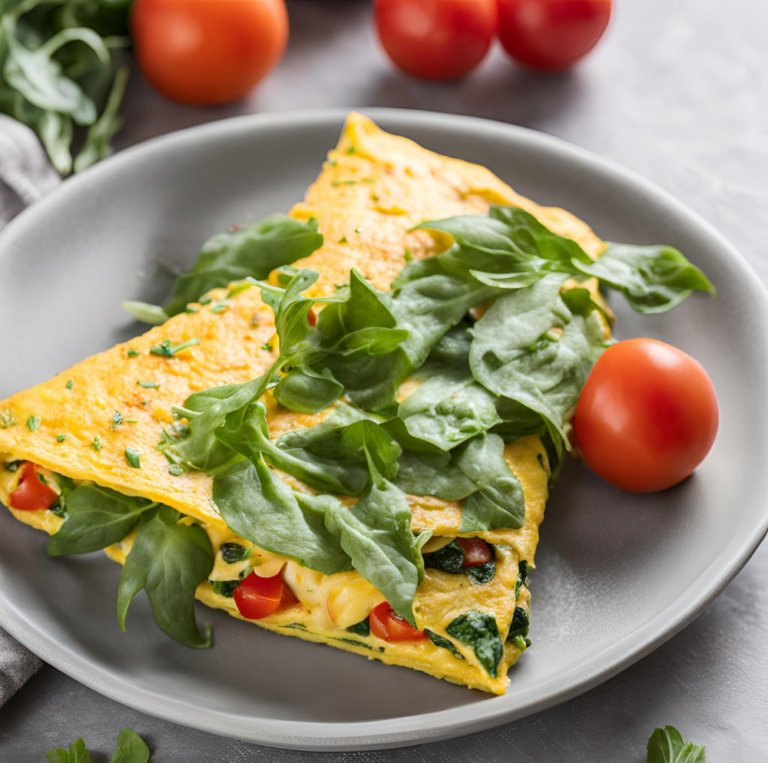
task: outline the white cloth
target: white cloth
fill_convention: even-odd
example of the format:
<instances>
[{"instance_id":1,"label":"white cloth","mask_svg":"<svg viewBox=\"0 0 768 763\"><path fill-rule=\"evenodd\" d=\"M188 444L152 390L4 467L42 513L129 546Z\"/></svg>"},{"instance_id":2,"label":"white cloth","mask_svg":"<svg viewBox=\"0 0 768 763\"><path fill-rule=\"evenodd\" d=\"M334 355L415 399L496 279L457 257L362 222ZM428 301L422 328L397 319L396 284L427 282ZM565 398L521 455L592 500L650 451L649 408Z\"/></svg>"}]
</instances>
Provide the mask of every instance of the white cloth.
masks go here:
<instances>
[{"instance_id":1,"label":"white cloth","mask_svg":"<svg viewBox=\"0 0 768 763\"><path fill-rule=\"evenodd\" d=\"M60 177L49 162L45 153L35 134L24 125L0 113L0 230L26 206L60 183ZM0 706L6 703L42 665L42 661L0 628Z\"/></svg>"}]
</instances>

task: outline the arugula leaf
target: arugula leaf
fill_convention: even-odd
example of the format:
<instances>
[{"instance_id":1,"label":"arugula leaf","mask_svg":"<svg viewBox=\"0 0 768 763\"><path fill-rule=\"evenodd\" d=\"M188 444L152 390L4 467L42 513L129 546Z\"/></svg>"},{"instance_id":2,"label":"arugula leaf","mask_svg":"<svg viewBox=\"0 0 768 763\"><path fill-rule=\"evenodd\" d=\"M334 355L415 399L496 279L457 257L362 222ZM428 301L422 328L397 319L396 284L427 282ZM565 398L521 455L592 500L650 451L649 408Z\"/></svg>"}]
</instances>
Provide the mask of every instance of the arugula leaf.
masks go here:
<instances>
[{"instance_id":1,"label":"arugula leaf","mask_svg":"<svg viewBox=\"0 0 768 763\"><path fill-rule=\"evenodd\" d=\"M147 763L150 752L148 747L142 738L132 731L126 728L120 731L117 739L118 747L111 760L111 763Z\"/></svg>"},{"instance_id":2,"label":"arugula leaf","mask_svg":"<svg viewBox=\"0 0 768 763\"><path fill-rule=\"evenodd\" d=\"M179 525L181 513L167 506L160 506L154 516L140 528L122 570L118 591L117 612L120 628L125 632L125 621L132 600L140 590L145 589L157 626L167 635L185 645L199 649L211 648L212 642L210 623L206 626L204 635L200 633L196 624L194 603L197 586L206 579L213 565L214 556L209 539L204 529L198 525Z\"/></svg>"},{"instance_id":3,"label":"arugula leaf","mask_svg":"<svg viewBox=\"0 0 768 763\"><path fill-rule=\"evenodd\" d=\"M643 246L609 243L601 257L595 261L574 263L575 267L584 274L598 278L601 283L622 292L632 308L638 312L650 314L665 312L679 305L695 290L705 291L714 296L717 291L701 270L689 262L681 252L670 246Z\"/></svg>"},{"instance_id":4,"label":"arugula leaf","mask_svg":"<svg viewBox=\"0 0 768 763\"><path fill-rule=\"evenodd\" d=\"M592 366L609 342L603 338L600 314L593 310L585 316L572 312L559 292L566 277L560 274L549 274L530 287L512 292L497 300L474 327L470 358L470 365L474 376L485 388L498 395L515 401L543 417L553 438L558 445L564 437L563 416L575 403ZM572 302L572 308L580 304Z\"/></svg>"},{"instance_id":5,"label":"arugula leaf","mask_svg":"<svg viewBox=\"0 0 768 763\"><path fill-rule=\"evenodd\" d=\"M172 316L184 311L188 303L197 302L199 298L214 288L225 287L230 283L250 277L259 280L266 279L270 272L279 267L307 257L323 245L323 235L319 233L317 219L311 218L305 222L286 216L274 215L251 225L216 235L205 243L193 267L187 272L177 277L171 296L165 310L168 315Z\"/></svg>"},{"instance_id":6,"label":"arugula leaf","mask_svg":"<svg viewBox=\"0 0 768 763\"><path fill-rule=\"evenodd\" d=\"M500 636L497 623L494 617L488 614L471 610L452 621L446 628L448 635L467 646L473 650L479 663L491 677L496 677L498 664L504 653L504 646Z\"/></svg>"},{"instance_id":7,"label":"arugula leaf","mask_svg":"<svg viewBox=\"0 0 768 763\"><path fill-rule=\"evenodd\" d=\"M330 532L338 538L343 549L349 556L355 569L378 590L383 594L394 611L412 625L416 625L412 607L416 592L424 576L424 566L420 549L432 534L426 531L417 537L410 531L411 511L405 496L400 489L380 476L369 458L372 483L361 498L350 508L338 502L328 508L326 524Z\"/></svg>"},{"instance_id":8,"label":"arugula leaf","mask_svg":"<svg viewBox=\"0 0 768 763\"><path fill-rule=\"evenodd\" d=\"M56 748L49 751L46 755L46 760L50 763L92 763L92 759L89 753L86 749L82 738L79 738L70 746L68 751L62 748Z\"/></svg>"},{"instance_id":9,"label":"arugula leaf","mask_svg":"<svg viewBox=\"0 0 768 763\"><path fill-rule=\"evenodd\" d=\"M663 728L656 728L648 742L646 763L706 763L705 747L696 745L690 742L685 743L678 729L668 725Z\"/></svg>"},{"instance_id":10,"label":"arugula leaf","mask_svg":"<svg viewBox=\"0 0 768 763\"><path fill-rule=\"evenodd\" d=\"M478 489L465 499L462 508L460 532L466 533L505 528L518 529L523 526L525 518L525 498L519 481L511 471L504 457L504 442L499 436L491 434L474 438L458 450L455 457L455 466L477 485Z\"/></svg>"},{"instance_id":11,"label":"arugula leaf","mask_svg":"<svg viewBox=\"0 0 768 763\"><path fill-rule=\"evenodd\" d=\"M52 556L87 553L103 549L124 539L138 523L142 521L158 504L139 497L128 496L115 491L95 485L82 485L70 492L66 499L66 507L67 517L57 532L48 538L47 555Z\"/></svg>"},{"instance_id":12,"label":"arugula leaf","mask_svg":"<svg viewBox=\"0 0 768 763\"><path fill-rule=\"evenodd\" d=\"M243 464L215 477L213 487L213 500L230 530L261 548L287 557L308 568L328 575L353 569L348 557L335 537L326 529L325 520L327 508L339 502L331 496L309 496L294 492L268 468L261 455L253 463Z\"/></svg>"}]
</instances>

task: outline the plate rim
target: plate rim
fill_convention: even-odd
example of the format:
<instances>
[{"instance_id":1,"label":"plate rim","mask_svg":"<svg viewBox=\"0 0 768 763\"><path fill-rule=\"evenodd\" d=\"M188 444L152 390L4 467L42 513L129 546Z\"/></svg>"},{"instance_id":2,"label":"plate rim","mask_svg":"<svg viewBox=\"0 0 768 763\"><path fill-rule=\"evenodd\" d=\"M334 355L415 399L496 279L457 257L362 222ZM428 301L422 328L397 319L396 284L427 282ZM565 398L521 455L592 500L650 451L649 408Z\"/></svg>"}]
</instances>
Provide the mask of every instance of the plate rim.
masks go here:
<instances>
[{"instance_id":1,"label":"plate rim","mask_svg":"<svg viewBox=\"0 0 768 763\"><path fill-rule=\"evenodd\" d=\"M129 683L42 634L4 592L0 590L0 625L41 659L104 696L143 712L185 726L262 745L310 751L343 751L385 749L443 740L483 730L533 714L584 693L646 656L697 618L741 570L768 532L768 504L761 522L743 542L733 539L671 604L633 633L614 643L608 651L574 667L539 687L537 692L512 709L504 706L502 697L431 713L381 720L344 723L277 720L236 715L208 709L175 698L163 697ZM663 203L674 217L705 234L728 256L754 290L753 297L768 309L768 291L741 253L709 222L671 194L627 167L560 138L525 127L477 117L407 109L360 107L360 112L375 119L400 122L405 130L411 126L440 128L446 125L476 134L513 136L522 143L537 145L584 162ZM207 138L222 140L231 132L253 132L283 126L342 125L350 109L332 108L250 114L211 122L158 136L125 149L86 171L67 180L12 220L0 234L0 249L10 234L23 235L24 228L77 188L117 171L137 154L150 154L174 143L174 149ZM631 639L631 648L621 646ZM763 340L768 350L768 334Z\"/></svg>"}]
</instances>

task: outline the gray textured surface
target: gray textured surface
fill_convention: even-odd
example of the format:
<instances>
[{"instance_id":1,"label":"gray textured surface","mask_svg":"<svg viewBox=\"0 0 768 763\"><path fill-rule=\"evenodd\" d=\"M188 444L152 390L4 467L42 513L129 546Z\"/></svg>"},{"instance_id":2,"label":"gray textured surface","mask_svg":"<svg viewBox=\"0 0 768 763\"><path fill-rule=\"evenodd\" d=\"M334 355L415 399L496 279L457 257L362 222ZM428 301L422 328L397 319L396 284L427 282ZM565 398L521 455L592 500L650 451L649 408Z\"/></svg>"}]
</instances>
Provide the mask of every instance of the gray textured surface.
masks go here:
<instances>
[{"instance_id":1,"label":"gray textured surface","mask_svg":"<svg viewBox=\"0 0 768 763\"><path fill-rule=\"evenodd\" d=\"M764 280L768 280L768 264L761 246L767 220L765 183L768 165L765 94L768 59L763 40L768 10L760 0L733 0L726 7L716 0L623 0L605 43L574 74L546 79L511 68L497 51L475 76L460 85L433 86L411 82L392 72L371 43L367 3L308 0L291 3L293 27L291 47L275 75L245 104L218 110L195 110L166 103L135 79L127 103L128 126L121 138L123 146L174 129L242 112L334 106L390 105L465 113L521 124L559 135L636 169L702 213L740 248ZM650 656L596 690L559 707L481 735L399 751L324 756L272 750L221 739L159 721L106 700L50 668L44 668L0 713L0 760L41 761L46 750L80 735L106 761L118 731L128 725L151 742L154 763L182 761L303 761L307 760L380 761L642 761L645 741L654 726L673 722L690 739L707 744L711 761L765 761L768 742L768 550L764 545L734 582L696 622Z\"/></svg>"}]
</instances>

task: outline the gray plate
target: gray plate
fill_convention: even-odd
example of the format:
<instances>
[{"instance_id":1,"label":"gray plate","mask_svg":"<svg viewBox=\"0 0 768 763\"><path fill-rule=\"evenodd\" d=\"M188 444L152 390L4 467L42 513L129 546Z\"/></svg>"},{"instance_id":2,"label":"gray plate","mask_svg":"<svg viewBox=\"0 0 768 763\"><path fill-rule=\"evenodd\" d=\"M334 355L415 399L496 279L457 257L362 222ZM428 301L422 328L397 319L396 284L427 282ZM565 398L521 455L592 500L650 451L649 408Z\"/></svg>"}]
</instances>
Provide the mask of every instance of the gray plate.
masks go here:
<instances>
[{"instance_id":1,"label":"gray plate","mask_svg":"<svg viewBox=\"0 0 768 763\"><path fill-rule=\"evenodd\" d=\"M404 134L437 151L487 165L520 192L544 204L563 206L589 222L602 238L639 243L670 243L682 249L718 285L718 298L694 297L668 316L640 317L616 300L618 337L651 336L679 346L702 362L715 381L721 408L721 428L713 451L691 480L659 495L635 496L612 489L575 462L567 465L548 506L532 586L532 648L513 669L507 695L495 698L401 669L263 631L200 606L199 617L214 621L216 648L204 653L175 644L156 629L143 596L133 604L125 636L116 626L115 605L119 568L100 555L46 559L45 537L0 512L0 624L43 659L103 694L149 713L215 733L277 746L330 750L394 747L460 735L497 725L561 702L607 679L651 651L697 616L746 562L768 528L766 469L768 309L764 289L737 252L704 221L643 179L573 146L528 130L470 118L404 111L368 110L385 129ZM73 179L20 216L0 237L0 325L4 326L0 398L46 379L56 372L139 331L120 309L121 299L162 300L170 283L168 268L189 266L202 241L232 224L287 209L302 196L343 125L343 112L324 111L247 117L180 132L131 149Z\"/></svg>"}]
</instances>

